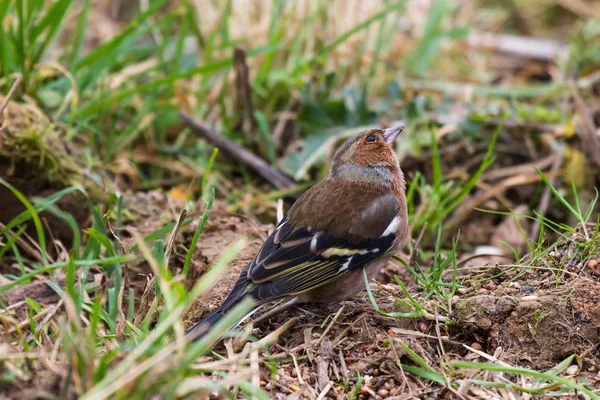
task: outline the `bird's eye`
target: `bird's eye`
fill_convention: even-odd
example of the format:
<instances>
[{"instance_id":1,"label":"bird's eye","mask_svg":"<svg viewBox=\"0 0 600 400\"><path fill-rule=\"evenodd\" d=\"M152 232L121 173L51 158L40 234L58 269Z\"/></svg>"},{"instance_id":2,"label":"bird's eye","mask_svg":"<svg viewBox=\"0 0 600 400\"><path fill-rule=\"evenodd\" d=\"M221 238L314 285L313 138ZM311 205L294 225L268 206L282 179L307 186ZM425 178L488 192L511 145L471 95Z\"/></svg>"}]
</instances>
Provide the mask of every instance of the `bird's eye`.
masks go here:
<instances>
[{"instance_id":1,"label":"bird's eye","mask_svg":"<svg viewBox=\"0 0 600 400\"><path fill-rule=\"evenodd\" d=\"M373 143L377 141L376 137L373 135L368 135L365 140L367 144L368 143Z\"/></svg>"}]
</instances>

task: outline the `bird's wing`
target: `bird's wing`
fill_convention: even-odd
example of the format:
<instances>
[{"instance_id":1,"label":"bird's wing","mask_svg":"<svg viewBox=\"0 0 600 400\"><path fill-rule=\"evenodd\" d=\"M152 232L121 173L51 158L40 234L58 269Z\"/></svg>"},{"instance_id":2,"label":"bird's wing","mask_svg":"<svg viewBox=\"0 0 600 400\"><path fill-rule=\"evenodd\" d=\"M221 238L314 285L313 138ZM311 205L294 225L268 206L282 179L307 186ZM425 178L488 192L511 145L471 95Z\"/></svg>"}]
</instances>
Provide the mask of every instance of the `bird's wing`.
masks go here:
<instances>
[{"instance_id":1,"label":"bird's wing","mask_svg":"<svg viewBox=\"0 0 600 400\"><path fill-rule=\"evenodd\" d=\"M365 212L356 217L355 226L373 223L373 212L377 212L377 221L381 227L378 237L368 238L349 240L331 234L324 230L318 230L310 227L294 226L290 223L286 215L266 241L255 257L245 269L246 283L240 294L250 294L260 302L272 300L285 296L298 294L327 284L353 271L363 267L387 253L391 248L396 237L399 221L397 201L392 197L385 197L375 202L375 206L366 208Z\"/></svg>"}]
</instances>

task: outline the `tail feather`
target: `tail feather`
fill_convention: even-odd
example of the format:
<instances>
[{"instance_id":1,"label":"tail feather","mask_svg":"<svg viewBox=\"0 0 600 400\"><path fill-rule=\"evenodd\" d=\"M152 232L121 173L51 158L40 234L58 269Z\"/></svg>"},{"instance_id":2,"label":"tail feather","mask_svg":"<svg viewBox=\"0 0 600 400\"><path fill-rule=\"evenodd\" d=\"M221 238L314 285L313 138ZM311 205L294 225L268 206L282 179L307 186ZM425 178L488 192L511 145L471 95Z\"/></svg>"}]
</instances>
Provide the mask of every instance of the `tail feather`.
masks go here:
<instances>
[{"instance_id":1,"label":"tail feather","mask_svg":"<svg viewBox=\"0 0 600 400\"><path fill-rule=\"evenodd\" d=\"M190 339L194 341L199 339L203 337L208 331L224 317L226 310L222 310L221 308L217 308L192 326L185 332L186 336L190 337Z\"/></svg>"},{"instance_id":2,"label":"tail feather","mask_svg":"<svg viewBox=\"0 0 600 400\"><path fill-rule=\"evenodd\" d=\"M252 287L247 277L247 270L251 263L249 263L244 270L240 273L240 277L227 297L219 307L208 314L188 329L185 334L189 337L191 341L195 341L201 338L231 310L245 298L249 295L248 290ZM255 299L256 304L252 311L251 311L235 324L234 328L236 327L261 308L265 302Z\"/></svg>"},{"instance_id":3,"label":"tail feather","mask_svg":"<svg viewBox=\"0 0 600 400\"><path fill-rule=\"evenodd\" d=\"M236 303L226 305L226 307L222 306L208 314L199 321L190 327L184 334L189 337L192 342L200 339L230 311L239 301L234 302ZM253 314L259 310L265 304L257 304L251 311L238 321L236 323L232 328L233 329L246 320Z\"/></svg>"}]
</instances>

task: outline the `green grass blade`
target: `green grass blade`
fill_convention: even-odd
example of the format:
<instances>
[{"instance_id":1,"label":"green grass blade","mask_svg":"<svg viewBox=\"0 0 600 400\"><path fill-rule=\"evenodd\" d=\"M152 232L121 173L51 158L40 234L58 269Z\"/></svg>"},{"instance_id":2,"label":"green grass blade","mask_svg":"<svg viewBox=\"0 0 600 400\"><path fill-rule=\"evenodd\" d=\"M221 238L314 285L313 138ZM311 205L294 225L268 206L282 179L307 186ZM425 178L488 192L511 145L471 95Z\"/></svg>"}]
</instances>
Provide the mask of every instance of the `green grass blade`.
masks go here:
<instances>
[{"instance_id":1,"label":"green grass blade","mask_svg":"<svg viewBox=\"0 0 600 400\"><path fill-rule=\"evenodd\" d=\"M79 61L85 38L85 34L89 21L89 16L90 10L91 0L83 0L83 2L81 10L77 20L77 24L75 28L74 35L75 41L71 49L69 65L69 70L74 71L76 66Z\"/></svg>"},{"instance_id":2,"label":"green grass blade","mask_svg":"<svg viewBox=\"0 0 600 400\"><path fill-rule=\"evenodd\" d=\"M214 188L213 188L210 195L207 206L200 220L196 229L185 260L182 274L184 278L186 277L188 272L191 261L200 235L209 217L210 213L212 209L215 193Z\"/></svg>"},{"instance_id":3,"label":"green grass blade","mask_svg":"<svg viewBox=\"0 0 600 400\"><path fill-rule=\"evenodd\" d=\"M402 368L406 371L413 374L432 381L440 384L445 385L446 381L443 376L438 373L433 373L410 365L402 364Z\"/></svg>"},{"instance_id":4,"label":"green grass blade","mask_svg":"<svg viewBox=\"0 0 600 400\"><path fill-rule=\"evenodd\" d=\"M30 39L35 42L39 41L38 37L42 32L47 30L44 38L38 46L35 53L29 62L33 65L37 64L41 58L49 44L55 36L63 24L63 21L68 10L71 4L71 0L57 0L50 8L42 20L34 28Z\"/></svg>"},{"instance_id":5,"label":"green grass blade","mask_svg":"<svg viewBox=\"0 0 600 400\"><path fill-rule=\"evenodd\" d=\"M69 264L66 262L59 262L45 266L23 275L9 283L0 287L0 294L5 292L25 282L36 276L47 273L66 267ZM111 265L115 263L122 263L134 260L133 256L127 255L120 255L113 257L109 257L102 259L95 259L75 260L74 265L79 268L80 267L98 266Z\"/></svg>"},{"instance_id":6,"label":"green grass blade","mask_svg":"<svg viewBox=\"0 0 600 400\"><path fill-rule=\"evenodd\" d=\"M214 148L208 161L202 178L201 185L201 192L203 196L205 193L207 181L213 166L215 160L217 156L219 151L218 148Z\"/></svg>"},{"instance_id":7,"label":"green grass blade","mask_svg":"<svg viewBox=\"0 0 600 400\"><path fill-rule=\"evenodd\" d=\"M30 201L17 189L13 186L4 180L5 179L0 178L0 183L9 189L19 200L25 207L30 214L33 220L37 235L40 250L42 258L44 264L48 263L46 242L45 235L42 223L37 211ZM11 224L9 223L7 226Z\"/></svg>"},{"instance_id":8,"label":"green grass blade","mask_svg":"<svg viewBox=\"0 0 600 400\"><path fill-rule=\"evenodd\" d=\"M433 183L433 187L436 192L439 192L441 187L442 179L441 157L439 151L435 130L431 128L430 141L431 139L432 157L432 165Z\"/></svg>"},{"instance_id":9,"label":"green grass blade","mask_svg":"<svg viewBox=\"0 0 600 400\"><path fill-rule=\"evenodd\" d=\"M579 212L573 208L569 202L564 198L545 176L542 171L537 168L535 168L536 171L540 176L543 182L558 200L581 222L583 218Z\"/></svg>"},{"instance_id":10,"label":"green grass blade","mask_svg":"<svg viewBox=\"0 0 600 400\"><path fill-rule=\"evenodd\" d=\"M488 363L479 363L463 361L458 361L456 362L450 362L449 365L455 368L460 368L481 370L499 372L509 374L523 375L552 382L557 382L573 390L576 390L584 393L592 399L596 400L600 400L600 396L573 380L569 379L549 373L537 371L525 368L500 365Z\"/></svg>"}]
</instances>

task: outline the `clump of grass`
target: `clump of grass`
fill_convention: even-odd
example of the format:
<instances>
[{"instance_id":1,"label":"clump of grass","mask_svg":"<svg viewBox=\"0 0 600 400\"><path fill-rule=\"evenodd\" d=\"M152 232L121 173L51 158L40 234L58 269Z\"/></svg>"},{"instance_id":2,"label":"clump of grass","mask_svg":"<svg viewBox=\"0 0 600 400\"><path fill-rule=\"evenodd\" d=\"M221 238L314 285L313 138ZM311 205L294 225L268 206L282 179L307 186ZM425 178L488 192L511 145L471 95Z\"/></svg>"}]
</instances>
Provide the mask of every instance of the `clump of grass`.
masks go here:
<instances>
[{"instance_id":1,"label":"clump of grass","mask_svg":"<svg viewBox=\"0 0 600 400\"><path fill-rule=\"evenodd\" d=\"M251 304L243 303L233 311L205 337L193 344L186 344L183 336L182 315L189 307L220 275L229 262L237 255L244 245L243 241L234 242L224 250L210 270L188 292L179 276L174 276L167 267L166 249L161 239L155 240L152 251L146 241L135 231L129 230L137 246L132 252L123 253L114 246L114 237L105 229L106 221L90 201L94 222L86 231L85 244L79 239L64 261L51 260L45 251L45 235L38 212L48 207L61 196L39 200L34 206L17 190L2 180L25 205L27 211L0 231L8 240L0 249L2 254L15 249L14 240L8 233L10 229L32 220L36 226L42 259L40 265L22 262L21 273L4 275L11 282L0 287L0 294L38 279L44 280L62 299L58 305L41 305L27 298L29 335L17 328L21 322L8 316L12 314L4 303L4 329L16 329L16 335L11 338L13 349L11 358L23 372L20 376L4 377L4 384L15 382L36 371L41 360L50 360L49 348L54 348L53 364L69 372L63 378L63 396L75 395L87 399L98 399L113 396L143 398L156 394L189 394L198 392L223 391L236 386L249 396L267 397L261 390L243 383L250 377L247 372L230 380L226 373L219 382L196 379L192 365L200 356L208 353L215 341L220 337L238 320L250 310ZM148 284L155 289L156 294L147 310L123 305L124 291L129 290L123 279L127 265L144 260L152 268L153 278ZM88 278L100 273L109 279L108 287L91 284ZM58 325L48 325L49 319L40 319L50 311L59 314ZM53 279L53 271L65 277L65 287L60 287ZM204 224L200 223L195 236L201 233ZM211 205L214 195L214 190L207 200ZM29 360L35 354L36 363L31 364ZM85 194L84 189L73 187L71 191L78 190ZM130 293L130 301L138 294ZM33 366L32 371L25 364Z\"/></svg>"}]
</instances>

